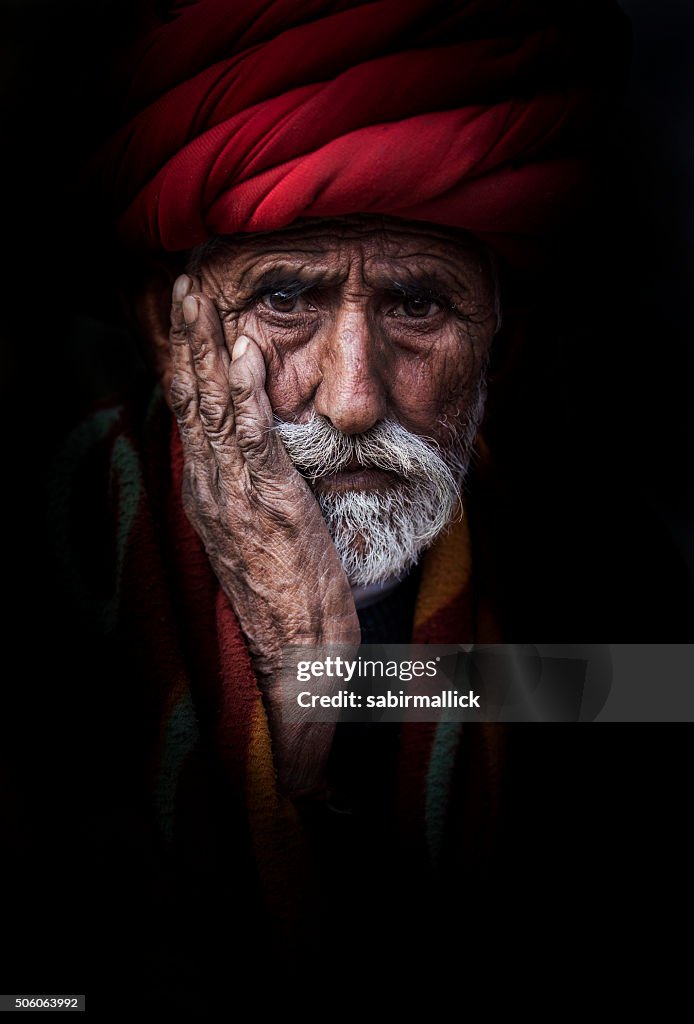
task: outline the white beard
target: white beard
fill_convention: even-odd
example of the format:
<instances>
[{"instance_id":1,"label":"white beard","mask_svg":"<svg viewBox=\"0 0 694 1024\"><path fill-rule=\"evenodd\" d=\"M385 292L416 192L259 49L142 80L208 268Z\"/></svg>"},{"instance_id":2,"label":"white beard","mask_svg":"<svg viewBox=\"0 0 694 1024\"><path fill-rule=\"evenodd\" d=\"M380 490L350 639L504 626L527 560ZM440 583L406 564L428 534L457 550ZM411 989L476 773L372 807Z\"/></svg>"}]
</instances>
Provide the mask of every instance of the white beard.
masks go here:
<instances>
[{"instance_id":1,"label":"white beard","mask_svg":"<svg viewBox=\"0 0 694 1024\"><path fill-rule=\"evenodd\" d=\"M484 409L486 390L483 374L474 399L465 414L448 430L450 441L443 447L432 440L411 433L395 421L384 420L362 435L348 435L336 430L327 419L314 415L306 425L277 421L276 428L294 464L310 485L318 479L336 472L355 460L365 467L393 471L403 480L384 491L360 490L337 492L313 488L346 574L352 585L363 586L402 576L417 562L421 554L462 513L461 488L470 463L474 442Z\"/></svg>"}]
</instances>

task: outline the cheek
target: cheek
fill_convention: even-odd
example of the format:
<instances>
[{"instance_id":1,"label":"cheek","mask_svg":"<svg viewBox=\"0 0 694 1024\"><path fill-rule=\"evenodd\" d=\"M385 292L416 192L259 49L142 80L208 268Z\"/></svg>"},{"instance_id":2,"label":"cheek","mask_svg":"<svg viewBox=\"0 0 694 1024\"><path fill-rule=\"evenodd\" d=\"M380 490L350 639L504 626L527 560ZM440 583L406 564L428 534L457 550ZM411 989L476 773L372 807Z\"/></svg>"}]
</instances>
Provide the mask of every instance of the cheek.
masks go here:
<instances>
[{"instance_id":1,"label":"cheek","mask_svg":"<svg viewBox=\"0 0 694 1024\"><path fill-rule=\"evenodd\" d=\"M226 347L231 351L235 340L240 334L247 333L260 347L267 369L266 389L273 411L282 419L293 419L301 416L309 409L312 398L320 378L320 373L310 351L310 346L301 343L302 339L286 329L272 328L250 312L240 315L236 322L228 322L225 326Z\"/></svg>"},{"instance_id":2,"label":"cheek","mask_svg":"<svg viewBox=\"0 0 694 1024\"><path fill-rule=\"evenodd\" d=\"M425 349L417 354L402 352L396 354L391 363L391 401L394 415L408 428L418 433L436 433L440 420L453 404L460 405L477 382L481 368L483 355L471 339L456 329L432 338Z\"/></svg>"}]
</instances>

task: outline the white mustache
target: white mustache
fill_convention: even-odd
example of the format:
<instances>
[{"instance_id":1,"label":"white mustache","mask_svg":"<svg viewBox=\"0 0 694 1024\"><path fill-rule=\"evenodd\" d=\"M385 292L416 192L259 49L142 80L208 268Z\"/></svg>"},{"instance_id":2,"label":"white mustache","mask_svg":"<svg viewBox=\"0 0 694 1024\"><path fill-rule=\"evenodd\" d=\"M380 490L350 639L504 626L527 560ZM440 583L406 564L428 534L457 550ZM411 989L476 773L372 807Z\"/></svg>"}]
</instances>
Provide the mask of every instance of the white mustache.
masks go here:
<instances>
[{"instance_id":1,"label":"white mustache","mask_svg":"<svg viewBox=\"0 0 694 1024\"><path fill-rule=\"evenodd\" d=\"M377 583L403 574L415 565L421 554L462 512L461 489L473 450L473 444L483 411L486 393L484 378L480 377L476 394L465 413L446 431L450 442L443 446L431 438L413 434L396 421L384 420L362 434L350 435L337 430L327 418L313 414L308 423L298 424L275 420L275 428L297 470L312 484L320 478L332 475L354 462L363 467L389 471L399 478L382 491L336 491L320 488L316 496L346 574L353 585Z\"/></svg>"},{"instance_id":2,"label":"white mustache","mask_svg":"<svg viewBox=\"0 0 694 1024\"><path fill-rule=\"evenodd\" d=\"M457 486L456 471L462 468L460 459L453 452L443 453L438 443L433 439L413 434L395 421L382 421L363 434L351 435L340 432L325 418L314 413L306 424L297 424L276 420L276 429L291 459L301 474L311 480L336 473L352 462L356 462L363 467L390 471L408 480L424 477L430 478L440 472L449 485Z\"/></svg>"}]
</instances>

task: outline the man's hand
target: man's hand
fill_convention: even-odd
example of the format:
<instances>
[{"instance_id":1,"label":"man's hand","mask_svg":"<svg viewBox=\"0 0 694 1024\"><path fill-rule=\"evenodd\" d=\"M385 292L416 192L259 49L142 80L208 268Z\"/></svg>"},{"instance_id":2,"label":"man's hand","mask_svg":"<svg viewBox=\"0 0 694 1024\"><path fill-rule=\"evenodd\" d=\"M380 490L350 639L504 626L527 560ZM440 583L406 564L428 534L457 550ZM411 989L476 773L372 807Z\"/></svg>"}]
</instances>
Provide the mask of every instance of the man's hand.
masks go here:
<instances>
[{"instance_id":1,"label":"man's hand","mask_svg":"<svg viewBox=\"0 0 694 1024\"><path fill-rule=\"evenodd\" d=\"M360 629L349 584L314 496L293 465L273 427L273 414L265 388L266 368L259 346L246 335L237 338L230 358L214 301L199 292L195 282L184 274L174 283L170 338L172 358L171 406L177 418L184 452L183 500L185 511L204 544L214 570L236 614L247 639L269 710L281 781L291 790L313 787L329 749L332 727L324 725L292 726L284 730L272 695L284 648L291 644L360 643Z\"/></svg>"}]
</instances>

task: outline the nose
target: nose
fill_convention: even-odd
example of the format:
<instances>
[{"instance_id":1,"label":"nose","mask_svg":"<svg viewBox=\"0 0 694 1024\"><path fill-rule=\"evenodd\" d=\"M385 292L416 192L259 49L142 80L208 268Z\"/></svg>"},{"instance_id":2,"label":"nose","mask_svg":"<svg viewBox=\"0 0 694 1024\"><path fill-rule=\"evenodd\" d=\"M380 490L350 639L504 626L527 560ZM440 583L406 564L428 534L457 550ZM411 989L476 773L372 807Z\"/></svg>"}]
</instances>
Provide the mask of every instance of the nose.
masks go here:
<instances>
[{"instance_id":1,"label":"nose","mask_svg":"<svg viewBox=\"0 0 694 1024\"><path fill-rule=\"evenodd\" d=\"M341 313L328 331L320 362L322 378L314 397L315 412L328 418L336 429L349 434L363 433L385 417L386 409L386 392L380 370L376 338L368 322L365 310L349 310Z\"/></svg>"}]
</instances>

